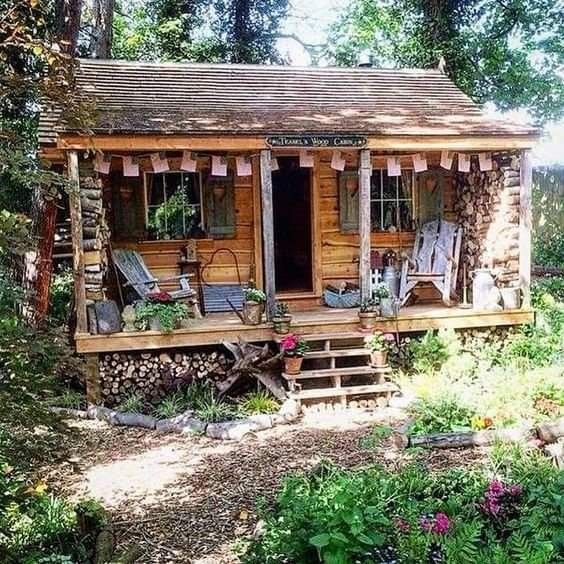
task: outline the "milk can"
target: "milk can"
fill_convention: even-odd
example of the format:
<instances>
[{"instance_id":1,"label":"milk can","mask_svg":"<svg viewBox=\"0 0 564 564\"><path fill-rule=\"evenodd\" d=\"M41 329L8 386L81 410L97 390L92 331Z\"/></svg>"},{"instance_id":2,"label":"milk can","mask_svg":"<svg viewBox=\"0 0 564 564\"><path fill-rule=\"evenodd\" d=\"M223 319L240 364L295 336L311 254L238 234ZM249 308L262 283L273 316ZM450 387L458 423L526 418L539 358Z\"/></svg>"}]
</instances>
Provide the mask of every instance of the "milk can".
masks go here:
<instances>
[{"instance_id":1,"label":"milk can","mask_svg":"<svg viewBox=\"0 0 564 564\"><path fill-rule=\"evenodd\" d=\"M383 271L382 280L388 287L393 297L398 297L399 293L399 274L395 266L390 265L384 267Z\"/></svg>"},{"instance_id":2,"label":"milk can","mask_svg":"<svg viewBox=\"0 0 564 564\"><path fill-rule=\"evenodd\" d=\"M482 310L495 311L501 309L499 305L500 297L500 290L496 287L494 277L490 269L485 268L483 269L478 269L473 272L472 297L473 309L478 310Z\"/></svg>"}]
</instances>

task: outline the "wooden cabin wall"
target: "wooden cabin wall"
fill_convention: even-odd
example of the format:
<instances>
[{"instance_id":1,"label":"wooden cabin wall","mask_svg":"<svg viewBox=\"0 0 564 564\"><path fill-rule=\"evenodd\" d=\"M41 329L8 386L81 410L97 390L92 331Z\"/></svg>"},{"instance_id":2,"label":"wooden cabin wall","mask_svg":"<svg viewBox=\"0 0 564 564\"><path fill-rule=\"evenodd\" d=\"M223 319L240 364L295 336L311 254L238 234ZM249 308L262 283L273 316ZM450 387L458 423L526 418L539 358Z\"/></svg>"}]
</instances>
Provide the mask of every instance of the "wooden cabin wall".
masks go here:
<instances>
[{"instance_id":1,"label":"wooden cabin wall","mask_svg":"<svg viewBox=\"0 0 564 564\"><path fill-rule=\"evenodd\" d=\"M215 250L227 249L233 252L237 258L241 278L244 283L255 276L255 249L253 227L254 200L253 195L253 177L237 177L234 170L234 159L229 159L229 172L234 174L235 233L233 237L221 239L204 238L197 240L197 254L202 264L204 280L209 283L233 282L238 280L237 271L232 254L228 252L219 252L215 257L212 265L206 266ZM116 248L130 248L138 250L142 255L148 267L157 278L179 275L178 263L181 249L187 244L184 240L161 240L153 241L145 240L136 233L132 238L116 238L112 233L112 245ZM106 190L117 191L121 182L133 182L136 190L143 195L143 171L150 171L151 167L148 159L140 159L140 177L124 178L120 170L106 180ZM209 159L199 159L199 169L209 168ZM175 159L169 159L171 170L178 170L179 164ZM165 290L175 288L175 283L162 285ZM112 210L112 216L119 210Z\"/></svg>"}]
</instances>

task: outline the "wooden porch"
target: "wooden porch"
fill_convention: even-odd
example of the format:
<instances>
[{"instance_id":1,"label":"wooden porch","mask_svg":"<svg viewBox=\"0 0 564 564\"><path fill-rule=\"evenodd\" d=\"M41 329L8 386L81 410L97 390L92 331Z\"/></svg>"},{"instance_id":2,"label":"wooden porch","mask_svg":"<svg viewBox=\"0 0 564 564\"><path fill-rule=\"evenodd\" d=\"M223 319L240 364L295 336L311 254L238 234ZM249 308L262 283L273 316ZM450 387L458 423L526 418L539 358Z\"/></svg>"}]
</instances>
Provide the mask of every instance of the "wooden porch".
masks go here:
<instances>
[{"instance_id":1,"label":"wooden porch","mask_svg":"<svg viewBox=\"0 0 564 564\"><path fill-rule=\"evenodd\" d=\"M271 323L263 323L257 326L244 325L234 314L216 313L194 322L193 326L166 334L153 331L147 331L132 333L124 332L107 335L76 334L76 345L78 353L96 353L173 348L219 344L224 341L235 342L240 337L252 342L272 341L274 336ZM533 321L533 310L529 308L501 312L477 311L455 307L449 308L433 303L410 306L402 309L397 319L378 319L377 329L384 331L404 333L423 331L430 329L451 328L455 329L518 325ZM358 313L357 309L333 309L323 306L293 313L292 331L300 334L319 335L359 332Z\"/></svg>"}]
</instances>

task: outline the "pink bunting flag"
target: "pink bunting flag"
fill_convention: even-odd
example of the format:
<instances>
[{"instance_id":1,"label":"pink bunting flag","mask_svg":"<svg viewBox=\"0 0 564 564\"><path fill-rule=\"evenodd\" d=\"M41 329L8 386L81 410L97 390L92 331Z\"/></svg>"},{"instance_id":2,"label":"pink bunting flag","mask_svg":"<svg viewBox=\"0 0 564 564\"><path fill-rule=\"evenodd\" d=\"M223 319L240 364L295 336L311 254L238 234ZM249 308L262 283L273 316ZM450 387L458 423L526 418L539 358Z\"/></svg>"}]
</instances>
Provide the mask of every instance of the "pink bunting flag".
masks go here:
<instances>
[{"instance_id":1,"label":"pink bunting flag","mask_svg":"<svg viewBox=\"0 0 564 564\"><path fill-rule=\"evenodd\" d=\"M470 155L463 153L458 153L458 171L461 172L470 172L470 168L471 160Z\"/></svg>"},{"instance_id":2,"label":"pink bunting flag","mask_svg":"<svg viewBox=\"0 0 564 564\"><path fill-rule=\"evenodd\" d=\"M250 159L246 156L236 156L236 164L237 176L243 177L252 175L252 168Z\"/></svg>"},{"instance_id":3,"label":"pink bunting flag","mask_svg":"<svg viewBox=\"0 0 564 564\"><path fill-rule=\"evenodd\" d=\"M387 157L387 168L388 176L392 177L393 176L401 176L401 163L399 157Z\"/></svg>"},{"instance_id":4,"label":"pink bunting flag","mask_svg":"<svg viewBox=\"0 0 564 564\"><path fill-rule=\"evenodd\" d=\"M162 173L170 170L169 164L167 159L164 153L152 153L150 156L151 163L154 173Z\"/></svg>"},{"instance_id":5,"label":"pink bunting flag","mask_svg":"<svg viewBox=\"0 0 564 564\"><path fill-rule=\"evenodd\" d=\"M111 161L111 155L106 155L102 153L97 153L95 158L94 165L94 170L99 173L108 175L110 171Z\"/></svg>"},{"instance_id":6,"label":"pink bunting flag","mask_svg":"<svg viewBox=\"0 0 564 564\"><path fill-rule=\"evenodd\" d=\"M414 171L417 173L423 172L428 170L427 159L425 154L420 153L418 154L413 155L413 161Z\"/></svg>"},{"instance_id":7,"label":"pink bunting flag","mask_svg":"<svg viewBox=\"0 0 564 564\"><path fill-rule=\"evenodd\" d=\"M478 158L479 158L479 162L480 170L483 171L491 171L493 167L492 158L492 157L491 153L479 153Z\"/></svg>"},{"instance_id":8,"label":"pink bunting flag","mask_svg":"<svg viewBox=\"0 0 564 564\"><path fill-rule=\"evenodd\" d=\"M440 166L445 169L450 170L452 169L453 157L453 153L449 151L442 151L441 154Z\"/></svg>"},{"instance_id":9,"label":"pink bunting flag","mask_svg":"<svg viewBox=\"0 0 564 564\"><path fill-rule=\"evenodd\" d=\"M139 176L139 165L137 157L127 156L123 156L122 159L123 171L123 175L127 177L132 177Z\"/></svg>"},{"instance_id":10,"label":"pink bunting flag","mask_svg":"<svg viewBox=\"0 0 564 564\"><path fill-rule=\"evenodd\" d=\"M212 161L212 176L227 176L227 159L224 157L215 155L211 157Z\"/></svg>"},{"instance_id":11,"label":"pink bunting flag","mask_svg":"<svg viewBox=\"0 0 564 564\"><path fill-rule=\"evenodd\" d=\"M308 151L304 150L300 150L299 155L299 161L300 167L307 168L312 168L314 165L314 158L313 154Z\"/></svg>"},{"instance_id":12,"label":"pink bunting flag","mask_svg":"<svg viewBox=\"0 0 564 564\"><path fill-rule=\"evenodd\" d=\"M346 161L341 151L336 150L334 151L333 151L331 163L331 168L338 171L343 171L345 168Z\"/></svg>"},{"instance_id":13,"label":"pink bunting flag","mask_svg":"<svg viewBox=\"0 0 564 564\"><path fill-rule=\"evenodd\" d=\"M278 161L276 157L273 157L271 160L271 171L278 171L279 169L279 165Z\"/></svg>"},{"instance_id":14,"label":"pink bunting flag","mask_svg":"<svg viewBox=\"0 0 564 564\"><path fill-rule=\"evenodd\" d=\"M191 151L184 150L183 152L182 159L180 167L181 170L189 172L197 172L197 161L195 157Z\"/></svg>"}]
</instances>

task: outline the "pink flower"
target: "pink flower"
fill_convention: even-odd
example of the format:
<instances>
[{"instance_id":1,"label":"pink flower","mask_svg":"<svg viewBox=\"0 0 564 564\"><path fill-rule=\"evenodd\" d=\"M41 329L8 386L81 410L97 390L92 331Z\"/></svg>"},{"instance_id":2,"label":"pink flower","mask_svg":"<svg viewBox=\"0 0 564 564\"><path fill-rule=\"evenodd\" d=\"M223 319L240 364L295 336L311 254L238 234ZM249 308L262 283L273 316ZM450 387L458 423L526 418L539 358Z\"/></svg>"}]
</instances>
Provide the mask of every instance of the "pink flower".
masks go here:
<instances>
[{"instance_id":1,"label":"pink flower","mask_svg":"<svg viewBox=\"0 0 564 564\"><path fill-rule=\"evenodd\" d=\"M513 484L515 485L511 485L508 489L508 492L510 496L517 497L521 495L523 491L523 487L517 484Z\"/></svg>"},{"instance_id":2,"label":"pink flower","mask_svg":"<svg viewBox=\"0 0 564 564\"><path fill-rule=\"evenodd\" d=\"M294 334L289 334L282 339L280 343L281 347L284 351L291 351L295 349L298 343L298 337Z\"/></svg>"},{"instance_id":3,"label":"pink flower","mask_svg":"<svg viewBox=\"0 0 564 564\"><path fill-rule=\"evenodd\" d=\"M498 496L503 495L504 491L504 486L502 482L498 480L492 480L488 488L488 491L486 495L489 494L494 496Z\"/></svg>"},{"instance_id":4,"label":"pink flower","mask_svg":"<svg viewBox=\"0 0 564 564\"><path fill-rule=\"evenodd\" d=\"M435 515L435 522L432 531L437 534L445 534L450 528L451 522L447 515L440 512Z\"/></svg>"},{"instance_id":5,"label":"pink flower","mask_svg":"<svg viewBox=\"0 0 564 564\"><path fill-rule=\"evenodd\" d=\"M383 336L386 341L390 342L390 343L395 341L395 337L394 334L390 333L384 333Z\"/></svg>"}]
</instances>

